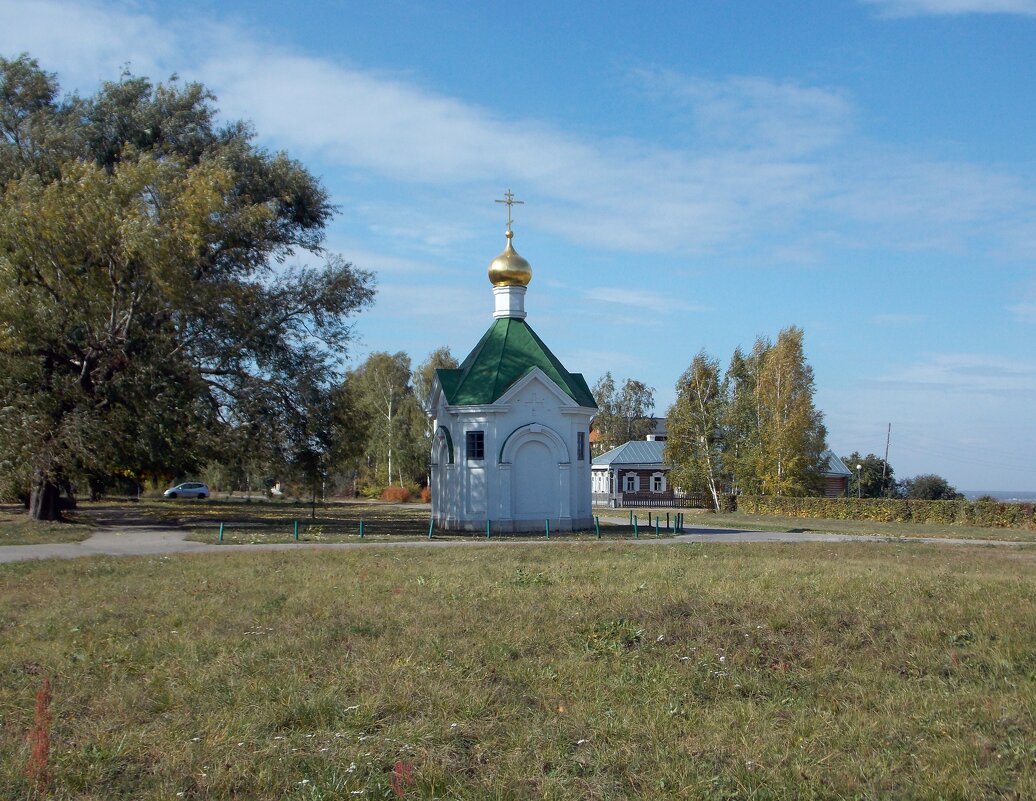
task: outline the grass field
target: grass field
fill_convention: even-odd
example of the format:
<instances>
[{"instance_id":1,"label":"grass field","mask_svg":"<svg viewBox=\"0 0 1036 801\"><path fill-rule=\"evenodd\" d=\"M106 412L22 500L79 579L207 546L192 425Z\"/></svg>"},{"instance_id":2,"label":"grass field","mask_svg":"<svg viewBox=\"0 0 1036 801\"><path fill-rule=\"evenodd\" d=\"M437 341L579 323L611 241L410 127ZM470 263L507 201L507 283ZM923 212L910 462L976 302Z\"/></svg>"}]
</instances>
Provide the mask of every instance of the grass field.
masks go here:
<instances>
[{"instance_id":1,"label":"grass field","mask_svg":"<svg viewBox=\"0 0 1036 801\"><path fill-rule=\"evenodd\" d=\"M896 538L921 538L999 540L1019 542L1036 542L1036 530L1017 529L941 524L924 524L920 523L802 518L783 516L750 515L739 512L718 514L702 510L686 510L686 526L726 527L747 530L786 532L816 532L880 536ZM629 510L601 510L602 519L627 520ZM675 510L637 510L643 518L648 511L654 514L671 512Z\"/></svg>"},{"instance_id":2,"label":"grass field","mask_svg":"<svg viewBox=\"0 0 1036 801\"><path fill-rule=\"evenodd\" d=\"M930 523L904 523L852 520L813 519L776 516L734 514L710 514L700 520L704 524L758 530L793 531L814 531L850 534L865 534L894 537L920 537L974 539L991 539L1024 542L1036 542L1036 530L1000 528Z\"/></svg>"},{"instance_id":3,"label":"grass field","mask_svg":"<svg viewBox=\"0 0 1036 801\"><path fill-rule=\"evenodd\" d=\"M598 545L227 554L204 557L82 560L0 566L0 799L32 798L24 773L35 695L44 675L53 681L50 798L316 799L385 798L1026 799L1036 797L1036 550L878 544L639 547L614 543Z\"/></svg>"},{"instance_id":4,"label":"grass field","mask_svg":"<svg viewBox=\"0 0 1036 801\"><path fill-rule=\"evenodd\" d=\"M137 502L83 502L72 518L76 524L34 524L27 521L23 510L13 506L0 506L0 545L80 541L89 536L95 523L172 523L190 529L190 540L215 543L221 521L225 526L224 544L286 542L293 539L294 520L299 522L301 542L347 542L359 539L359 521L365 521L365 539L427 538L429 509L425 504L392 504L364 501L318 504L314 511L306 502L232 499L171 501L148 499ZM968 526L811 519L733 514L713 514L698 510L685 510L688 525L770 531L821 532L892 537L925 537L1036 542L1036 531ZM596 509L605 524L604 538L625 539L634 537L634 528L627 525L629 510ZM674 520L677 509L637 510L640 536L654 536L653 529L644 525L649 513ZM583 532L583 538L593 538L592 532Z\"/></svg>"},{"instance_id":5,"label":"grass field","mask_svg":"<svg viewBox=\"0 0 1036 801\"><path fill-rule=\"evenodd\" d=\"M92 520L74 514L67 523L38 523L29 520L24 509L19 505L0 505L0 545L17 545L59 542L77 542L88 538L93 530Z\"/></svg>"}]
</instances>

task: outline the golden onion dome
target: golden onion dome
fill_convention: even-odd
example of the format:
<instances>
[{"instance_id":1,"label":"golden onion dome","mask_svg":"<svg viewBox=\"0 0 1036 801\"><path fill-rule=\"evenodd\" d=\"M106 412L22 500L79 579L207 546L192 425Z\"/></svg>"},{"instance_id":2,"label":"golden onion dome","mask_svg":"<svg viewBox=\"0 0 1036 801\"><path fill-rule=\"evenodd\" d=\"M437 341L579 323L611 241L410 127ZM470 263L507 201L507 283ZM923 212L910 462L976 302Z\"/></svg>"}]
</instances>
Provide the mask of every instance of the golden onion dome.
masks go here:
<instances>
[{"instance_id":1,"label":"golden onion dome","mask_svg":"<svg viewBox=\"0 0 1036 801\"><path fill-rule=\"evenodd\" d=\"M488 276L494 287L507 286L527 286L532 279L532 271L529 262L518 254L514 249L512 244L513 232L509 229L506 233L507 243L504 251L491 262L488 269Z\"/></svg>"}]
</instances>

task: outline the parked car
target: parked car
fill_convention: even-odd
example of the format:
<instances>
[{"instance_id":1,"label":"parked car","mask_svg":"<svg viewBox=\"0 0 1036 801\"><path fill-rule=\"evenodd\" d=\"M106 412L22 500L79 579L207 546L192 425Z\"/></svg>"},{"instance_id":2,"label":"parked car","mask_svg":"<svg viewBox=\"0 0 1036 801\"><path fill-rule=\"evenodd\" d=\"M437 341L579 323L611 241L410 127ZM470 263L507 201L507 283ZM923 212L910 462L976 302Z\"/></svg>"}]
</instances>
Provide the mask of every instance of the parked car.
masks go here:
<instances>
[{"instance_id":1,"label":"parked car","mask_svg":"<svg viewBox=\"0 0 1036 801\"><path fill-rule=\"evenodd\" d=\"M185 482L166 490L163 494L165 498L173 499L180 498L193 498L204 499L209 496L209 489L206 484L198 482Z\"/></svg>"}]
</instances>

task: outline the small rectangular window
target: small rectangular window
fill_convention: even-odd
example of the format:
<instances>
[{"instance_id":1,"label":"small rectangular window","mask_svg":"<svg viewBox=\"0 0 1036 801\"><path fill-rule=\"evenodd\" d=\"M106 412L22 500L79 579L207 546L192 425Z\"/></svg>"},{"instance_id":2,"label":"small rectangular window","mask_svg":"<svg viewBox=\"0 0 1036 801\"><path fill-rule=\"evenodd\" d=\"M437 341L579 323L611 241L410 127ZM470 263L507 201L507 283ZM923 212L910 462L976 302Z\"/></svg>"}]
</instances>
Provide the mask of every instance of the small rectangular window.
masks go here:
<instances>
[{"instance_id":1,"label":"small rectangular window","mask_svg":"<svg viewBox=\"0 0 1036 801\"><path fill-rule=\"evenodd\" d=\"M468 431L466 434L466 458L469 460L484 460L484 431Z\"/></svg>"},{"instance_id":2,"label":"small rectangular window","mask_svg":"<svg viewBox=\"0 0 1036 801\"><path fill-rule=\"evenodd\" d=\"M577 433L577 460L581 461L585 460L585 432L581 431Z\"/></svg>"}]
</instances>

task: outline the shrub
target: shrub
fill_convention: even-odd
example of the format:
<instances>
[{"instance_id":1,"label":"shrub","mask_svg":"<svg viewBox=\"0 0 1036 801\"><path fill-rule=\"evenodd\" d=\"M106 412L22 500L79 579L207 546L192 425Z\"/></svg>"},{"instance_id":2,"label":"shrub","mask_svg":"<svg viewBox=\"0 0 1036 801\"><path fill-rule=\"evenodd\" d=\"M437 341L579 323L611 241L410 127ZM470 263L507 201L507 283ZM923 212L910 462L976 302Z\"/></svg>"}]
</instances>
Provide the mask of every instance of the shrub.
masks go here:
<instances>
[{"instance_id":1,"label":"shrub","mask_svg":"<svg viewBox=\"0 0 1036 801\"><path fill-rule=\"evenodd\" d=\"M410 500L411 496L411 491L409 487L388 486L381 492L381 500L396 503L404 503Z\"/></svg>"},{"instance_id":2,"label":"shrub","mask_svg":"<svg viewBox=\"0 0 1036 801\"><path fill-rule=\"evenodd\" d=\"M426 503L431 503L431 491L430 487L425 486L420 491L420 498L421 502Z\"/></svg>"},{"instance_id":3,"label":"shrub","mask_svg":"<svg viewBox=\"0 0 1036 801\"><path fill-rule=\"evenodd\" d=\"M1008 528L1036 528L1036 520L1032 504L1017 504L982 501L970 502L963 500L905 500L841 498L754 496L738 496L737 505L742 512L751 514L814 518L866 520L880 522L907 522L953 524Z\"/></svg>"}]
</instances>

